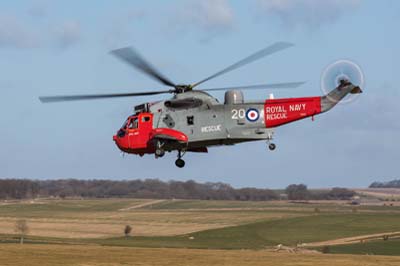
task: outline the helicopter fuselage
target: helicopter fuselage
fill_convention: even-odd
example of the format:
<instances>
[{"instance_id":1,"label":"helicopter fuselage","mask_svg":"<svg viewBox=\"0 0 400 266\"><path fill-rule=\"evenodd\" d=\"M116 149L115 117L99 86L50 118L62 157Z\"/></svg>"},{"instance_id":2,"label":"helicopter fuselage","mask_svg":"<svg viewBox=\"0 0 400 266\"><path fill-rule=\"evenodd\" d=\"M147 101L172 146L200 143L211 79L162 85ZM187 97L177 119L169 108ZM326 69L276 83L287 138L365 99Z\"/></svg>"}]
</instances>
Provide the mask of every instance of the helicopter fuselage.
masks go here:
<instances>
[{"instance_id":1,"label":"helicopter fuselage","mask_svg":"<svg viewBox=\"0 0 400 266\"><path fill-rule=\"evenodd\" d=\"M217 99L202 91L191 91L176 95L170 100L147 104L147 109L130 116L127 121L114 138L117 145L124 152L142 155L155 153L158 146L165 151L179 150L197 152L207 152L207 147L219 145L231 145L243 142L272 139L275 127L321 113L321 97L292 98L280 99L268 99L263 101L247 102L240 100L231 102L225 99L225 103L219 103ZM236 91L237 95L233 95L234 97L242 95L240 91Z\"/></svg>"},{"instance_id":2,"label":"helicopter fuselage","mask_svg":"<svg viewBox=\"0 0 400 266\"><path fill-rule=\"evenodd\" d=\"M271 141L276 127L328 111L349 93L361 93L360 88L348 82L344 82L325 96L312 97L269 99L263 101L245 102L241 91L226 91L225 96L225 103L219 103L217 99L203 91L193 91L177 94L170 100L140 105L144 107L128 118L124 125L113 138L119 148L125 152L141 155L154 153L158 157L162 157L165 151L179 150L179 154L186 151L197 152L207 152L207 147L219 145L231 145L244 142L263 140ZM274 145L269 149L276 149Z\"/></svg>"}]
</instances>

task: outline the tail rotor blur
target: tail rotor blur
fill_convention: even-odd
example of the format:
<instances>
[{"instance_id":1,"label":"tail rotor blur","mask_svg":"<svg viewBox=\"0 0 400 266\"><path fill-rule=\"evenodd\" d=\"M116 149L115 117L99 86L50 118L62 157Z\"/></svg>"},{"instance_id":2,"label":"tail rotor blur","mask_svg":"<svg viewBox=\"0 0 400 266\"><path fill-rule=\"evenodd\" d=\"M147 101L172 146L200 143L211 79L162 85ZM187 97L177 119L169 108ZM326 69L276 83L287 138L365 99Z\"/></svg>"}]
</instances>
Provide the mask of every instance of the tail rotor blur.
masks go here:
<instances>
[{"instance_id":1,"label":"tail rotor blur","mask_svg":"<svg viewBox=\"0 0 400 266\"><path fill-rule=\"evenodd\" d=\"M364 75L360 66L353 61L341 59L334 62L327 66L322 73L321 80L321 88L322 92L326 95L332 90L340 85L344 81L349 81L354 85L359 87L363 89L365 88L365 82ZM350 94L344 98L340 103L349 103L353 101L357 98L357 94Z\"/></svg>"}]
</instances>

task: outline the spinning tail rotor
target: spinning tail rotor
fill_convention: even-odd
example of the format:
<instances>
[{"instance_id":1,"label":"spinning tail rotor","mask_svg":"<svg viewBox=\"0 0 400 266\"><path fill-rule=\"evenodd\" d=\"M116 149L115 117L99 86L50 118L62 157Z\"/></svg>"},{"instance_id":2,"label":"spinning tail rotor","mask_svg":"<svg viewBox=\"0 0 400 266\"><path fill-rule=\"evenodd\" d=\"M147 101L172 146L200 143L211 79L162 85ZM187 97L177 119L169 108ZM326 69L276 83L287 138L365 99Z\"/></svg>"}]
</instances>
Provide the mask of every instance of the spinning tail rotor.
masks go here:
<instances>
[{"instance_id":1,"label":"spinning tail rotor","mask_svg":"<svg viewBox=\"0 0 400 266\"><path fill-rule=\"evenodd\" d=\"M338 60L327 66L322 73L321 80L321 89L324 94L328 95L327 98L332 101L336 101L337 100L329 96L329 94L333 89L338 87L344 84L349 82L358 88L365 88L365 82L364 75L362 71L360 66L353 62L349 60ZM348 103L353 101L357 98L357 94L361 92L361 89L350 92L349 96L341 100L341 103Z\"/></svg>"}]
</instances>

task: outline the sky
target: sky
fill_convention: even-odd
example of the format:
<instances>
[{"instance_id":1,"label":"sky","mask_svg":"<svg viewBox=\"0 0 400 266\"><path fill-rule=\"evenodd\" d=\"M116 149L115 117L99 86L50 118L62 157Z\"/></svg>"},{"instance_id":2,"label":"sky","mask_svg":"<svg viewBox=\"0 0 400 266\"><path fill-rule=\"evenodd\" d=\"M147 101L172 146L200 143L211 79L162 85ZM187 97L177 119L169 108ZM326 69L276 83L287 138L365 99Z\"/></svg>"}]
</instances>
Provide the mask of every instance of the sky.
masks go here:
<instances>
[{"instance_id":1,"label":"sky","mask_svg":"<svg viewBox=\"0 0 400 266\"><path fill-rule=\"evenodd\" d=\"M198 182L225 182L237 187L283 188L292 183L303 183L315 188L341 186L364 187L377 180L381 181L399 178L400 143L398 138L400 130L400 94L397 86L400 82L400 34L400 1L325 0L276 0L230 1L226 0L116 1L80 1L20 0L22 1L0 1L0 177L45 179L66 178L98 179L102 178L119 179L157 178L163 180L194 180ZM277 128L274 141L278 148L271 153L263 141L232 146L210 148L208 154L185 154L186 167L180 170L175 165L176 153L171 153L157 160L151 155L141 157L130 155L123 156L114 144L112 137L136 105L144 102L168 99L169 95L51 104L41 104L37 97L45 95L131 92L166 89L154 81L110 56L109 50L132 45L164 74L177 83L194 83L258 50L277 41L291 42L296 46L204 83L203 88L278 82L307 81L306 85L290 90L245 91L245 100L265 100L271 92L277 98L321 95L320 80L324 68L339 59L349 59L361 66L365 77L364 93L352 101L337 106L328 113ZM215 92L213 96L223 100L223 92Z\"/></svg>"}]
</instances>

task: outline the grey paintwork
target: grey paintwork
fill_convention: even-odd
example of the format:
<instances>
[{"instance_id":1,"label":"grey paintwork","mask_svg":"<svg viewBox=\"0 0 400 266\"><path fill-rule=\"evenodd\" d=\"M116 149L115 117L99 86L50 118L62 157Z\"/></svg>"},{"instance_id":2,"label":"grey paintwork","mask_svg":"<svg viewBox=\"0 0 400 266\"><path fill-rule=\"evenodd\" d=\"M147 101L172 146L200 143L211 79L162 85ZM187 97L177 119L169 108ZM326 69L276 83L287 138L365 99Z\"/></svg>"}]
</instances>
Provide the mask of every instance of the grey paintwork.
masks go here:
<instances>
[{"instance_id":1,"label":"grey paintwork","mask_svg":"<svg viewBox=\"0 0 400 266\"><path fill-rule=\"evenodd\" d=\"M181 94L175 95L171 100L178 100L192 97L194 98L201 99L203 103L199 106L195 107L175 108L165 107L165 102L161 102L151 105L150 110L154 115L153 122L154 128L169 127L182 132L188 136L189 140L189 144L188 148L195 148L216 145L230 145L246 141L272 139L273 129L269 129L265 128L264 119L264 102L247 103L239 104L229 104L219 103L217 99L202 91L191 91ZM244 117L232 120L233 110L247 110L250 108L258 109L260 116L256 122L250 122ZM187 123L193 116L193 125Z\"/></svg>"},{"instance_id":2,"label":"grey paintwork","mask_svg":"<svg viewBox=\"0 0 400 266\"><path fill-rule=\"evenodd\" d=\"M361 89L357 86L355 86L349 82L345 81L335 89L330 92L326 95L321 97L321 112L325 112L328 111L341 101L346 95L350 93L355 94L362 93Z\"/></svg>"}]
</instances>

